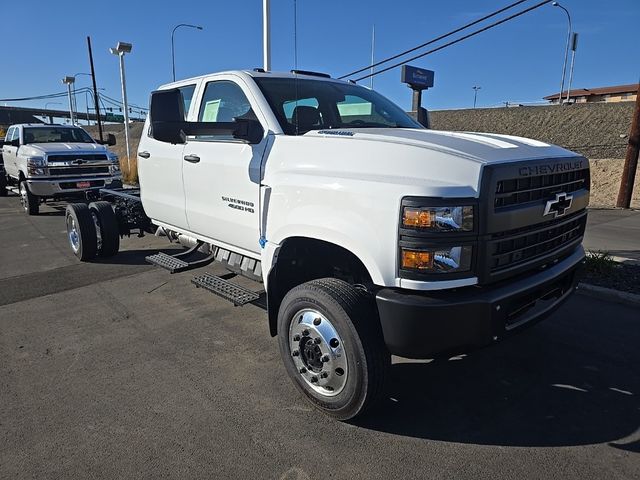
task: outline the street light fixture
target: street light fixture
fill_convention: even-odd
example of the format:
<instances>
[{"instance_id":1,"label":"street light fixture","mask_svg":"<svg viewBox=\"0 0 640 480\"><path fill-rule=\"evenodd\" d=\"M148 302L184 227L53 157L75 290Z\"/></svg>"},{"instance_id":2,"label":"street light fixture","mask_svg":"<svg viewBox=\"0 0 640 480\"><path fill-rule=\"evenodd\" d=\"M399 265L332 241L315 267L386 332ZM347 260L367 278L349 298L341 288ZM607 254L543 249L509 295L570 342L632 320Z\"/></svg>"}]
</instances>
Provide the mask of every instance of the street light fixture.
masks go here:
<instances>
[{"instance_id":1,"label":"street light fixture","mask_svg":"<svg viewBox=\"0 0 640 480\"><path fill-rule=\"evenodd\" d=\"M476 106L476 103L478 90L482 89L481 88L480 86L473 86L472 88L474 91L474 100L473 107L475 110Z\"/></svg>"},{"instance_id":2,"label":"street light fixture","mask_svg":"<svg viewBox=\"0 0 640 480\"><path fill-rule=\"evenodd\" d=\"M75 77L71 76L66 76L62 79L62 83L67 85L70 116L71 124L74 125L74 115L72 98L72 94L71 90L73 85L75 81Z\"/></svg>"},{"instance_id":3,"label":"street light fixture","mask_svg":"<svg viewBox=\"0 0 640 480\"><path fill-rule=\"evenodd\" d=\"M131 52L132 48L132 44L123 42L118 42L117 47L109 49L110 53L119 56L120 70L122 94L123 100L125 132L125 137L127 156L127 165L130 171L130 152L129 129L128 105L126 91L125 69L124 60L124 55Z\"/></svg>"},{"instance_id":4,"label":"street light fixture","mask_svg":"<svg viewBox=\"0 0 640 480\"><path fill-rule=\"evenodd\" d=\"M195 28L193 29L203 30L202 26L193 25L189 24L179 24L174 27L172 32L171 39L171 45L172 63L173 81L175 82L176 78L175 71L175 57L174 36L175 32L178 28L182 27Z\"/></svg>"},{"instance_id":5,"label":"street light fixture","mask_svg":"<svg viewBox=\"0 0 640 480\"><path fill-rule=\"evenodd\" d=\"M565 12L567 16L568 22L568 30L565 50L563 66L562 75L560 94L559 100L559 104L563 104L563 96L565 79L569 48L572 29L571 17L569 11L557 1L552 2L552 6L561 8Z\"/></svg>"}]
</instances>

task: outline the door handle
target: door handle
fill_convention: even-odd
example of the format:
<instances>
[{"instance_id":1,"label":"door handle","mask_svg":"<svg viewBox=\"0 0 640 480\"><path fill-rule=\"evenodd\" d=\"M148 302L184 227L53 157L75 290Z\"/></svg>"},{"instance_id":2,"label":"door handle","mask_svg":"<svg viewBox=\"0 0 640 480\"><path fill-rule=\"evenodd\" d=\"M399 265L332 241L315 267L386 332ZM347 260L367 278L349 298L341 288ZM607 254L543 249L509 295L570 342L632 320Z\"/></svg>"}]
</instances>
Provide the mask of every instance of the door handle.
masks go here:
<instances>
[{"instance_id":1,"label":"door handle","mask_svg":"<svg viewBox=\"0 0 640 480\"><path fill-rule=\"evenodd\" d=\"M141 151L143 152L138 152L138 156L146 159L147 158L148 158L152 155L147 151Z\"/></svg>"},{"instance_id":2,"label":"door handle","mask_svg":"<svg viewBox=\"0 0 640 480\"><path fill-rule=\"evenodd\" d=\"M185 161L192 163L196 163L200 162L200 157L196 155L185 155L184 158Z\"/></svg>"}]
</instances>

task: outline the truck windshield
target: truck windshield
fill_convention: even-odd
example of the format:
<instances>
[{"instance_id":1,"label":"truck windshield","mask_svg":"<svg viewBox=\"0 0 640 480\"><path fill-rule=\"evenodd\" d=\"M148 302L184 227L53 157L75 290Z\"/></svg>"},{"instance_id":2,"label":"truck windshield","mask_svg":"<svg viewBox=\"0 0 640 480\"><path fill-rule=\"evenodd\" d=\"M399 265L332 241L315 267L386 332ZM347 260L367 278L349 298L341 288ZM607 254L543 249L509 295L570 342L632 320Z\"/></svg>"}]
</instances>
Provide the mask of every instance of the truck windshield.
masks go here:
<instances>
[{"instance_id":1,"label":"truck windshield","mask_svg":"<svg viewBox=\"0 0 640 480\"><path fill-rule=\"evenodd\" d=\"M24 144L41 143L55 143L59 142L74 143L95 143L93 139L82 128L66 127L40 127L34 128L24 127Z\"/></svg>"},{"instance_id":2,"label":"truck windshield","mask_svg":"<svg viewBox=\"0 0 640 480\"><path fill-rule=\"evenodd\" d=\"M361 86L340 82L306 79L257 77L255 80L275 114L285 134L290 135L301 135L311 130L353 128L424 128L396 105L378 93Z\"/></svg>"}]
</instances>

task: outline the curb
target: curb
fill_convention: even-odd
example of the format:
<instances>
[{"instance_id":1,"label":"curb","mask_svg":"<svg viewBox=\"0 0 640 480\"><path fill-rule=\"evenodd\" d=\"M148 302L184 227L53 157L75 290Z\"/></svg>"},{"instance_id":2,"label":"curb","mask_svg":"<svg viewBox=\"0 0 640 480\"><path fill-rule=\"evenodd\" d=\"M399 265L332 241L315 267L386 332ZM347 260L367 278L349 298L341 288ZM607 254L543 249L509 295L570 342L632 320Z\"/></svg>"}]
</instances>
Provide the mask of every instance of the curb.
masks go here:
<instances>
[{"instance_id":1,"label":"curb","mask_svg":"<svg viewBox=\"0 0 640 480\"><path fill-rule=\"evenodd\" d=\"M603 300L619 303L631 306L640 306L640 295L621 291L584 283L579 283L577 289L576 293L589 296Z\"/></svg>"}]
</instances>

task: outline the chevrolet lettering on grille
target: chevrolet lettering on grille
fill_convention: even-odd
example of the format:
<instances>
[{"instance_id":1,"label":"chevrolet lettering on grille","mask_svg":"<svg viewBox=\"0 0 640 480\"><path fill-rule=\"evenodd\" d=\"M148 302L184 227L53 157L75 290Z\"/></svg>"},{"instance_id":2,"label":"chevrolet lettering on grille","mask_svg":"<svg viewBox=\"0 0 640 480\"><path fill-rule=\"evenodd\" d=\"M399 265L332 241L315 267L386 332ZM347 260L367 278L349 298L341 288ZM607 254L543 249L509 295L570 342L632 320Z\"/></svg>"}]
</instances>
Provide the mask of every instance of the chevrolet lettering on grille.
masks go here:
<instances>
[{"instance_id":1,"label":"chevrolet lettering on grille","mask_svg":"<svg viewBox=\"0 0 640 480\"><path fill-rule=\"evenodd\" d=\"M553 214L555 218L565 215L570 208L572 204L573 196L563 192L561 193L557 193L555 199L547 201L543 215L544 216L548 215Z\"/></svg>"}]
</instances>

